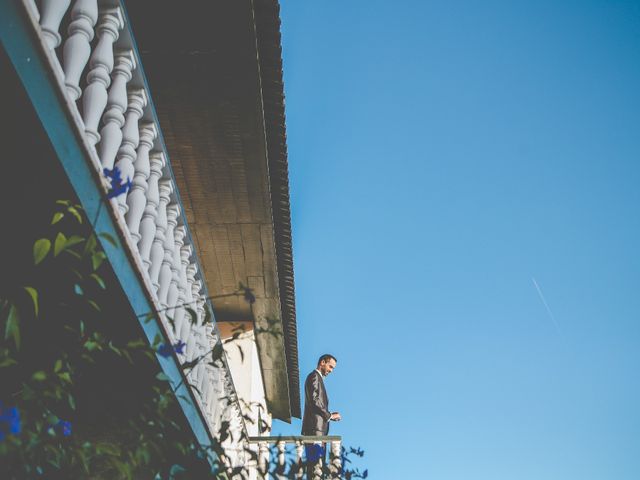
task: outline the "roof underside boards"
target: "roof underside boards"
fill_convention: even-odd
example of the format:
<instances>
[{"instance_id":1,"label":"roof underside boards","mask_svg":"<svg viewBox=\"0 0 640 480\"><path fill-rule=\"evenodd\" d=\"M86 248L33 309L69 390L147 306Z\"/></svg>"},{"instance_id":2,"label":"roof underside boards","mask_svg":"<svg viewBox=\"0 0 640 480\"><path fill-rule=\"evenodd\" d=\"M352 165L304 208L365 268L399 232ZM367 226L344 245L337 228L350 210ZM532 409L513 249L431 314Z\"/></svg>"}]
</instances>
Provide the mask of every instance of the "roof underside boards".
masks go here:
<instances>
[{"instance_id":1,"label":"roof underside boards","mask_svg":"<svg viewBox=\"0 0 640 480\"><path fill-rule=\"evenodd\" d=\"M161 0L152 3L128 1L127 7L186 214L213 301L217 322L254 320L268 407L275 418L288 421L293 416L300 417L299 381L290 222L278 5L276 0L257 0L255 12L251 0L173 1ZM256 299L253 305L247 302L239 289L240 283L251 288Z\"/></svg>"}]
</instances>

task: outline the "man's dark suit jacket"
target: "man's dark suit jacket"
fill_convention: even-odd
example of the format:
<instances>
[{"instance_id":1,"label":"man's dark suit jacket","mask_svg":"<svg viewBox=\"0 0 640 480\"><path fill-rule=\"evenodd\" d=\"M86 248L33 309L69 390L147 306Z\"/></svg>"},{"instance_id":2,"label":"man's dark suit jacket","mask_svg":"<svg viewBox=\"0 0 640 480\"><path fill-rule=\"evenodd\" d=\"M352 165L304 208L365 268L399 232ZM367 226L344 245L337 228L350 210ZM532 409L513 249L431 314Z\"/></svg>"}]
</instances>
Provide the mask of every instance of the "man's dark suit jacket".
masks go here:
<instances>
[{"instance_id":1,"label":"man's dark suit jacket","mask_svg":"<svg viewBox=\"0 0 640 480\"><path fill-rule=\"evenodd\" d=\"M331 414L328 409L329 405L328 399L322 376L314 369L308 376L305 382L305 404L302 428L302 435L327 435L329 430L329 421Z\"/></svg>"}]
</instances>

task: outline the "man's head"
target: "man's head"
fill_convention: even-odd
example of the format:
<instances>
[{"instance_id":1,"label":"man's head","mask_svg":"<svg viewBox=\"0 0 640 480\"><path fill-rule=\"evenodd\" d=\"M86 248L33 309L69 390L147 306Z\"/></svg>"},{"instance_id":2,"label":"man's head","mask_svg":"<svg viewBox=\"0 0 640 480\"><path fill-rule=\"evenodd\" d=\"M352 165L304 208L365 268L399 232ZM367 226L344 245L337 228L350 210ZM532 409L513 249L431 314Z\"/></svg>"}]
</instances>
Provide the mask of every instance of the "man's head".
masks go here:
<instances>
[{"instance_id":1,"label":"man's head","mask_svg":"<svg viewBox=\"0 0 640 480\"><path fill-rule=\"evenodd\" d=\"M324 354L319 358L317 368L323 376L327 377L326 376L333 371L337 363L336 359L333 355L329 354Z\"/></svg>"}]
</instances>

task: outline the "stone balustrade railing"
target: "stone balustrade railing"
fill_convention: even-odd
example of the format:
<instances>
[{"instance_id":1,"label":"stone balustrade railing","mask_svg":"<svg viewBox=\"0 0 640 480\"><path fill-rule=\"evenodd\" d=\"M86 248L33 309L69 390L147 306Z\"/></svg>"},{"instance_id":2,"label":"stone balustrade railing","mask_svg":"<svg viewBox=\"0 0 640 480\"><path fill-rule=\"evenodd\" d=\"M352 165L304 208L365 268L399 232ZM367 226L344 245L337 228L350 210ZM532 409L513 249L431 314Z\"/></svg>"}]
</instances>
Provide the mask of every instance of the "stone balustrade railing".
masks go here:
<instances>
[{"instance_id":1,"label":"stone balustrade railing","mask_svg":"<svg viewBox=\"0 0 640 480\"><path fill-rule=\"evenodd\" d=\"M67 98L70 112L83 131L88 152L97 170L109 172L118 169L122 178L123 192L111 199L129 246L137 261L171 343L185 346L177 349L182 363L202 359L187 375L212 433L216 432L223 415L239 416L231 436L238 438L244 427L238 406L230 404L228 398L235 396L228 368L223 357L221 367L212 366L212 351L220 338L205 312L212 309L184 215L157 119L144 77L132 33L122 6L118 0L40 0L36 6L35 0L22 0L48 50L49 60ZM106 176L102 187L110 188ZM67 25L66 31L61 31L61 25Z\"/></svg>"},{"instance_id":2,"label":"stone balustrade railing","mask_svg":"<svg viewBox=\"0 0 640 480\"><path fill-rule=\"evenodd\" d=\"M338 436L262 436L260 437L249 437L249 444L257 449L257 464L255 468L258 478L270 478L269 473L270 458L272 447L275 446L275 459L276 469L284 472L287 463L291 466L291 460L287 462L288 455L293 454L293 463L298 466L294 477L298 479L317 480L327 479L336 480L342 478L342 438ZM328 450L329 460L320 458L310 466L313 471L312 478L307 478L305 466L311 461L302 457L306 445L319 445ZM291 470L289 470L281 478L290 478Z\"/></svg>"}]
</instances>

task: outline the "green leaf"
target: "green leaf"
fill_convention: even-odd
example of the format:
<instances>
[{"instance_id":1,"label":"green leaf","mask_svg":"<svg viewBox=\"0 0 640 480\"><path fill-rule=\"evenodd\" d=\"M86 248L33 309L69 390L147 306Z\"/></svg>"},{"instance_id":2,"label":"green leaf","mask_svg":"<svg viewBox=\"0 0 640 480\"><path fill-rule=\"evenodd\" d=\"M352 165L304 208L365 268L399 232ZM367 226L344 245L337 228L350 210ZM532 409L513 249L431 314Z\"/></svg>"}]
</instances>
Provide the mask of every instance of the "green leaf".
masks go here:
<instances>
[{"instance_id":1,"label":"green leaf","mask_svg":"<svg viewBox=\"0 0 640 480\"><path fill-rule=\"evenodd\" d=\"M156 375L156 379L157 379L161 381L168 381L170 380L168 376L165 373L161 372Z\"/></svg>"},{"instance_id":2,"label":"green leaf","mask_svg":"<svg viewBox=\"0 0 640 480\"><path fill-rule=\"evenodd\" d=\"M58 200L57 199L56 204L67 206L71 205L71 202L68 200Z\"/></svg>"},{"instance_id":3,"label":"green leaf","mask_svg":"<svg viewBox=\"0 0 640 480\"><path fill-rule=\"evenodd\" d=\"M118 248L118 244L115 238L110 234L105 232L100 232L102 233L97 234L103 239L112 245L113 247Z\"/></svg>"},{"instance_id":4,"label":"green leaf","mask_svg":"<svg viewBox=\"0 0 640 480\"><path fill-rule=\"evenodd\" d=\"M98 269L106 257L106 256L103 252L99 251L92 254L92 266L94 271Z\"/></svg>"},{"instance_id":5,"label":"green leaf","mask_svg":"<svg viewBox=\"0 0 640 480\"><path fill-rule=\"evenodd\" d=\"M65 235L61 232L59 232L56 237L55 239L54 246L54 256L57 256L60 252L64 250L66 243L67 240Z\"/></svg>"},{"instance_id":6,"label":"green leaf","mask_svg":"<svg viewBox=\"0 0 640 480\"><path fill-rule=\"evenodd\" d=\"M51 222L51 225L53 225L57 223L64 217L64 213L60 212L58 212L54 214L54 215Z\"/></svg>"},{"instance_id":7,"label":"green leaf","mask_svg":"<svg viewBox=\"0 0 640 480\"><path fill-rule=\"evenodd\" d=\"M54 372L56 373L60 371L62 367L62 361L61 359L57 359L54 365Z\"/></svg>"},{"instance_id":8,"label":"green leaf","mask_svg":"<svg viewBox=\"0 0 640 480\"><path fill-rule=\"evenodd\" d=\"M73 250L64 248L64 253L65 253L69 254L78 259L80 259L82 258L80 254Z\"/></svg>"},{"instance_id":9,"label":"green leaf","mask_svg":"<svg viewBox=\"0 0 640 480\"><path fill-rule=\"evenodd\" d=\"M95 341L89 340L87 340L84 345L85 348L89 351L93 351L97 349L99 349L99 345Z\"/></svg>"},{"instance_id":10,"label":"green leaf","mask_svg":"<svg viewBox=\"0 0 640 480\"><path fill-rule=\"evenodd\" d=\"M72 381L69 372L63 372L59 374L58 373L59 378L60 378L70 384L72 383Z\"/></svg>"},{"instance_id":11,"label":"green leaf","mask_svg":"<svg viewBox=\"0 0 640 480\"><path fill-rule=\"evenodd\" d=\"M36 266L45 258L49 251L51 247L51 240L44 238L42 238L37 240L34 244L33 250L34 262Z\"/></svg>"},{"instance_id":12,"label":"green leaf","mask_svg":"<svg viewBox=\"0 0 640 480\"><path fill-rule=\"evenodd\" d=\"M77 244L81 243L85 241L85 238L77 235L72 235L72 236L68 238L65 244L65 249Z\"/></svg>"},{"instance_id":13,"label":"green leaf","mask_svg":"<svg viewBox=\"0 0 640 480\"><path fill-rule=\"evenodd\" d=\"M8 316L6 321L5 332L5 339L8 339L9 337L13 337L14 343L16 348L20 349L20 335L19 320L19 316L17 308L13 305L11 305Z\"/></svg>"},{"instance_id":14,"label":"green leaf","mask_svg":"<svg viewBox=\"0 0 640 480\"><path fill-rule=\"evenodd\" d=\"M71 409L74 410L76 409L76 403L74 397L70 394L68 394L68 402Z\"/></svg>"},{"instance_id":15,"label":"green leaf","mask_svg":"<svg viewBox=\"0 0 640 480\"><path fill-rule=\"evenodd\" d=\"M82 218L80 214L76 208L72 206L70 206L69 208L68 206L68 211L74 215L74 216L81 225L82 223Z\"/></svg>"},{"instance_id":16,"label":"green leaf","mask_svg":"<svg viewBox=\"0 0 640 480\"><path fill-rule=\"evenodd\" d=\"M94 273L93 273L89 276L94 279L99 286L103 289L106 289L106 286L103 279L98 275Z\"/></svg>"},{"instance_id":17,"label":"green leaf","mask_svg":"<svg viewBox=\"0 0 640 480\"><path fill-rule=\"evenodd\" d=\"M43 370L35 372L32 376L33 380L40 381L44 381L46 378L46 374Z\"/></svg>"},{"instance_id":18,"label":"green leaf","mask_svg":"<svg viewBox=\"0 0 640 480\"><path fill-rule=\"evenodd\" d=\"M7 357L0 361L0 368L8 367L17 364L17 361L11 358Z\"/></svg>"},{"instance_id":19,"label":"green leaf","mask_svg":"<svg viewBox=\"0 0 640 480\"><path fill-rule=\"evenodd\" d=\"M94 234L93 234L88 237L88 238L84 248L83 255L85 255L91 252L92 253L95 251L97 244L96 238Z\"/></svg>"},{"instance_id":20,"label":"green leaf","mask_svg":"<svg viewBox=\"0 0 640 480\"><path fill-rule=\"evenodd\" d=\"M128 342L126 345L129 348L133 349L143 347L146 345L144 341L142 339L139 339Z\"/></svg>"},{"instance_id":21,"label":"green leaf","mask_svg":"<svg viewBox=\"0 0 640 480\"><path fill-rule=\"evenodd\" d=\"M101 310L97 303L92 300L88 300L88 302L97 312L101 312Z\"/></svg>"},{"instance_id":22,"label":"green leaf","mask_svg":"<svg viewBox=\"0 0 640 480\"><path fill-rule=\"evenodd\" d=\"M38 297L38 293L36 289L32 287L26 286L24 288L30 296L32 300L34 307L35 315L38 316L39 310Z\"/></svg>"}]
</instances>

